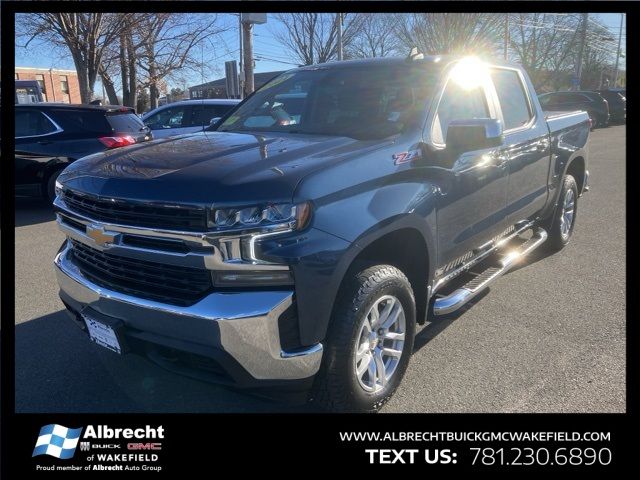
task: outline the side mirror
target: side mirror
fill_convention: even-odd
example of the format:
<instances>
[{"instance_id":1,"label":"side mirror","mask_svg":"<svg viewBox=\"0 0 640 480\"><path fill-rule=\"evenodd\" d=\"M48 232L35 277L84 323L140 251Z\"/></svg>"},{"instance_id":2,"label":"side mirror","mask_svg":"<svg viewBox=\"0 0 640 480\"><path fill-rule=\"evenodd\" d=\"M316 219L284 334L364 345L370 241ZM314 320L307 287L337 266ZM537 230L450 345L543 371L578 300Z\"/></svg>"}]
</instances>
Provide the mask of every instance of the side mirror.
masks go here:
<instances>
[{"instance_id":1,"label":"side mirror","mask_svg":"<svg viewBox=\"0 0 640 480\"><path fill-rule=\"evenodd\" d=\"M214 127L221 119L221 117L215 117L210 120L209 125L210 127Z\"/></svg>"},{"instance_id":2,"label":"side mirror","mask_svg":"<svg viewBox=\"0 0 640 480\"><path fill-rule=\"evenodd\" d=\"M483 119L454 120L450 123L447 129L446 142L446 150L450 152L460 153L488 148L498 147L504 143L503 125L498 119L481 118Z\"/></svg>"}]
</instances>

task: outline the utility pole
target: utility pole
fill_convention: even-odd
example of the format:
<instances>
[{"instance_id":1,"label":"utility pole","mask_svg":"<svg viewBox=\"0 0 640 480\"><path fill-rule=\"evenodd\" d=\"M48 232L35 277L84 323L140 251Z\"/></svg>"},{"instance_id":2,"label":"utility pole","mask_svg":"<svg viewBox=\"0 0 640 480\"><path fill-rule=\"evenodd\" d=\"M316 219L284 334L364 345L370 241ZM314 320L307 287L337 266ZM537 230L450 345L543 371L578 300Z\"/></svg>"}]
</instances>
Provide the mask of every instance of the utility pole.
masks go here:
<instances>
[{"instance_id":1,"label":"utility pole","mask_svg":"<svg viewBox=\"0 0 640 480\"><path fill-rule=\"evenodd\" d=\"M580 38L580 43L577 62L575 75L576 79L575 90L580 90L581 77L582 73L582 64L583 56L585 48L587 28L588 18L588 13L584 12L582 18L582 26Z\"/></svg>"},{"instance_id":2,"label":"utility pole","mask_svg":"<svg viewBox=\"0 0 640 480\"><path fill-rule=\"evenodd\" d=\"M239 23L239 53L240 57L239 64L239 73L240 71L239 78L240 76L239 83L239 96L241 100L243 98L244 86L244 79L243 56L243 33L242 14L238 13Z\"/></svg>"},{"instance_id":3,"label":"utility pole","mask_svg":"<svg viewBox=\"0 0 640 480\"><path fill-rule=\"evenodd\" d=\"M242 22L243 42L244 64L244 95L245 97L251 94L254 90L254 72L253 47L252 32L253 24L246 22Z\"/></svg>"},{"instance_id":4,"label":"utility pole","mask_svg":"<svg viewBox=\"0 0 640 480\"><path fill-rule=\"evenodd\" d=\"M343 60L343 14L338 12L337 17L337 21L338 23L337 28L338 50L338 60L341 61Z\"/></svg>"},{"instance_id":5,"label":"utility pole","mask_svg":"<svg viewBox=\"0 0 640 480\"><path fill-rule=\"evenodd\" d=\"M505 61L508 61L508 51L509 37L510 39L509 32L509 13L506 13L505 16L504 40L504 57Z\"/></svg>"},{"instance_id":6,"label":"utility pole","mask_svg":"<svg viewBox=\"0 0 640 480\"><path fill-rule=\"evenodd\" d=\"M621 19L619 31L619 35L617 51L615 67L615 70L613 82L613 88L617 87L618 72L619 64L619 60L621 52L621 42L622 32L624 17L624 13L621 14Z\"/></svg>"}]
</instances>

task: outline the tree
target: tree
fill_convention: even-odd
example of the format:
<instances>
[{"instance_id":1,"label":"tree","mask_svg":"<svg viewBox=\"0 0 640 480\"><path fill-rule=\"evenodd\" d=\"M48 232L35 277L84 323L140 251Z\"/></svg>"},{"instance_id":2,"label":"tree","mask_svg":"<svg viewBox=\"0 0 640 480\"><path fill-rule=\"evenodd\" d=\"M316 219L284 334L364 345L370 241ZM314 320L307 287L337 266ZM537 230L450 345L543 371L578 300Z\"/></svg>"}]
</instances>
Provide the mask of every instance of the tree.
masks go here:
<instances>
[{"instance_id":1,"label":"tree","mask_svg":"<svg viewBox=\"0 0 640 480\"><path fill-rule=\"evenodd\" d=\"M276 20L281 24L282 28L272 31L275 38L301 65L309 65L326 62L337 57L338 44L337 39L338 29L337 14L319 13L309 12L307 13L283 13L275 15ZM360 28L362 14L346 13L343 16L343 46L347 50Z\"/></svg>"},{"instance_id":2,"label":"tree","mask_svg":"<svg viewBox=\"0 0 640 480\"><path fill-rule=\"evenodd\" d=\"M137 93L136 99L136 103L135 107L137 113L142 113L146 112L149 108L149 95L145 88L141 88Z\"/></svg>"},{"instance_id":3,"label":"tree","mask_svg":"<svg viewBox=\"0 0 640 480\"><path fill-rule=\"evenodd\" d=\"M398 53L400 47L400 43L397 34L397 30L401 17L395 14L375 14L368 13L361 14L362 18L358 30L354 35L350 43L346 48L345 56L348 58L360 58L383 57Z\"/></svg>"},{"instance_id":4,"label":"tree","mask_svg":"<svg viewBox=\"0 0 640 480\"><path fill-rule=\"evenodd\" d=\"M525 68L537 90L557 90L571 78L571 72L575 64L575 56L578 46L578 35L580 23L580 16L534 13L510 14L510 44L511 60L520 64Z\"/></svg>"},{"instance_id":5,"label":"tree","mask_svg":"<svg viewBox=\"0 0 640 480\"><path fill-rule=\"evenodd\" d=\"M399 24L398 35L400 41L406 48L408 53L410 48L417 47L422 54L490 54L495 52L504 33L504 21L502 15L490 13L414 13L403 15Z\"/></svg>"},{"instance_id":6,"label":"tree","mask_svg":"<svg viewBox=\"0 0 640 480\"><path fill-rule=\"evenodd\" d=\"M581 88L586 89L597 89L602 88L605 80L612 83L616 49L616 40L605 26L595 22L590 22L587 34L583 63L581 83Z\"/></svg>"},{"instance_id":7,"label":"tree","mask_svg":"<svg viewBox=\"0 0 640 480\"><path fill-rule=\"evenodd\" d=\"M205 66L202 61L200 48L204 48L203 43L206 39L226 31L226 27L221 27L216 14L207 16L188 14L158 13L146 15L140 20L139 29L145 33L145 37L140 39L140 48L138 52L136 65L139 69L141 74L139 78L141 86L149 88L150 105L152 109L157 107L160 86L169 77L178 71L184 69L190 69L194 71L202 70Z\"/></svg>"},{"instance_id":8,"label":"tree","mask_svg":"<svg viewBox=\"0 0 640 480\"><path fill-rule=\"evenodd\" d=\"M17 15L17 37L26 38L25 48L35 39L40 39L58 46L65 46L69 51L77 71L81 98L82 103L89 103L92 99L96 79L100 71L102 61L105 50L118 36L122 27L122 16L117 14L103 13L32 13Z\"/></svg>"}]
</instances>

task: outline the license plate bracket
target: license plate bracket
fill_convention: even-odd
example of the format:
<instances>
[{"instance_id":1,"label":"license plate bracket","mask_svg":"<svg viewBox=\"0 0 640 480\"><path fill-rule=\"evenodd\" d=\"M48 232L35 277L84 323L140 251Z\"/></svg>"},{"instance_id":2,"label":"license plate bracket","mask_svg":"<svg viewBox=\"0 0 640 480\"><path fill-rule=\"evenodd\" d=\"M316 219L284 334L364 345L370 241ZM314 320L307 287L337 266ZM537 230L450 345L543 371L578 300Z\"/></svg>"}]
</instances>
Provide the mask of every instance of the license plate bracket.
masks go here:
<instances>
[{"instance_id":1,"label":"license plate bracket","mask_svg":"<svg viewBox=\"0 0 640 480\"><path fill-rule=\"evenodd\" d=\"M87 311L86 309L81 312L82 318L86 326L90 339L95 343L116 353L121 354L125 353L128 349L122 333L124 323L120 320L111 318L93 311Z\"/></svg>"}]
</instances>

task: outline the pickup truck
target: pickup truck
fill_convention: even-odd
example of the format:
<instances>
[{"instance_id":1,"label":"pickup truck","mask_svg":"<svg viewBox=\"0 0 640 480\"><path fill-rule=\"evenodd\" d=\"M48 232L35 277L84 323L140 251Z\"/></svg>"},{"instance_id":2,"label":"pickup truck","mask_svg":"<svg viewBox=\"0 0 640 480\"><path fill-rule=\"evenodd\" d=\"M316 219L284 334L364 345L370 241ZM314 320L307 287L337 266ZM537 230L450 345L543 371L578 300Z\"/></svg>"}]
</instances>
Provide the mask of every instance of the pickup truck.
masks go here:
<instances>
[{"instance_id":1,"label":"pickup truck","mask_svg":"<svg viewBox=\"0 0 640 480\"><path fill-rule=\"evenodd\" d=\"M302 67L285 72L255 92L206 131L138 144L85 157L66 168L57 181L55 205L58 226L68 236L54 260L61 298L71 317L96 343L117 353L136 352L175 372L236 387L304 392L308 400L330 411L376 411L398 388L412 354L416 325L460 309L533 250L559 251L571 240L580 195L588 189L587 144L590 128L586 112L544 114L527 74L521 67L466 57L412 55L405 58L355 60Z\"/></svg>"}]
</instances>

